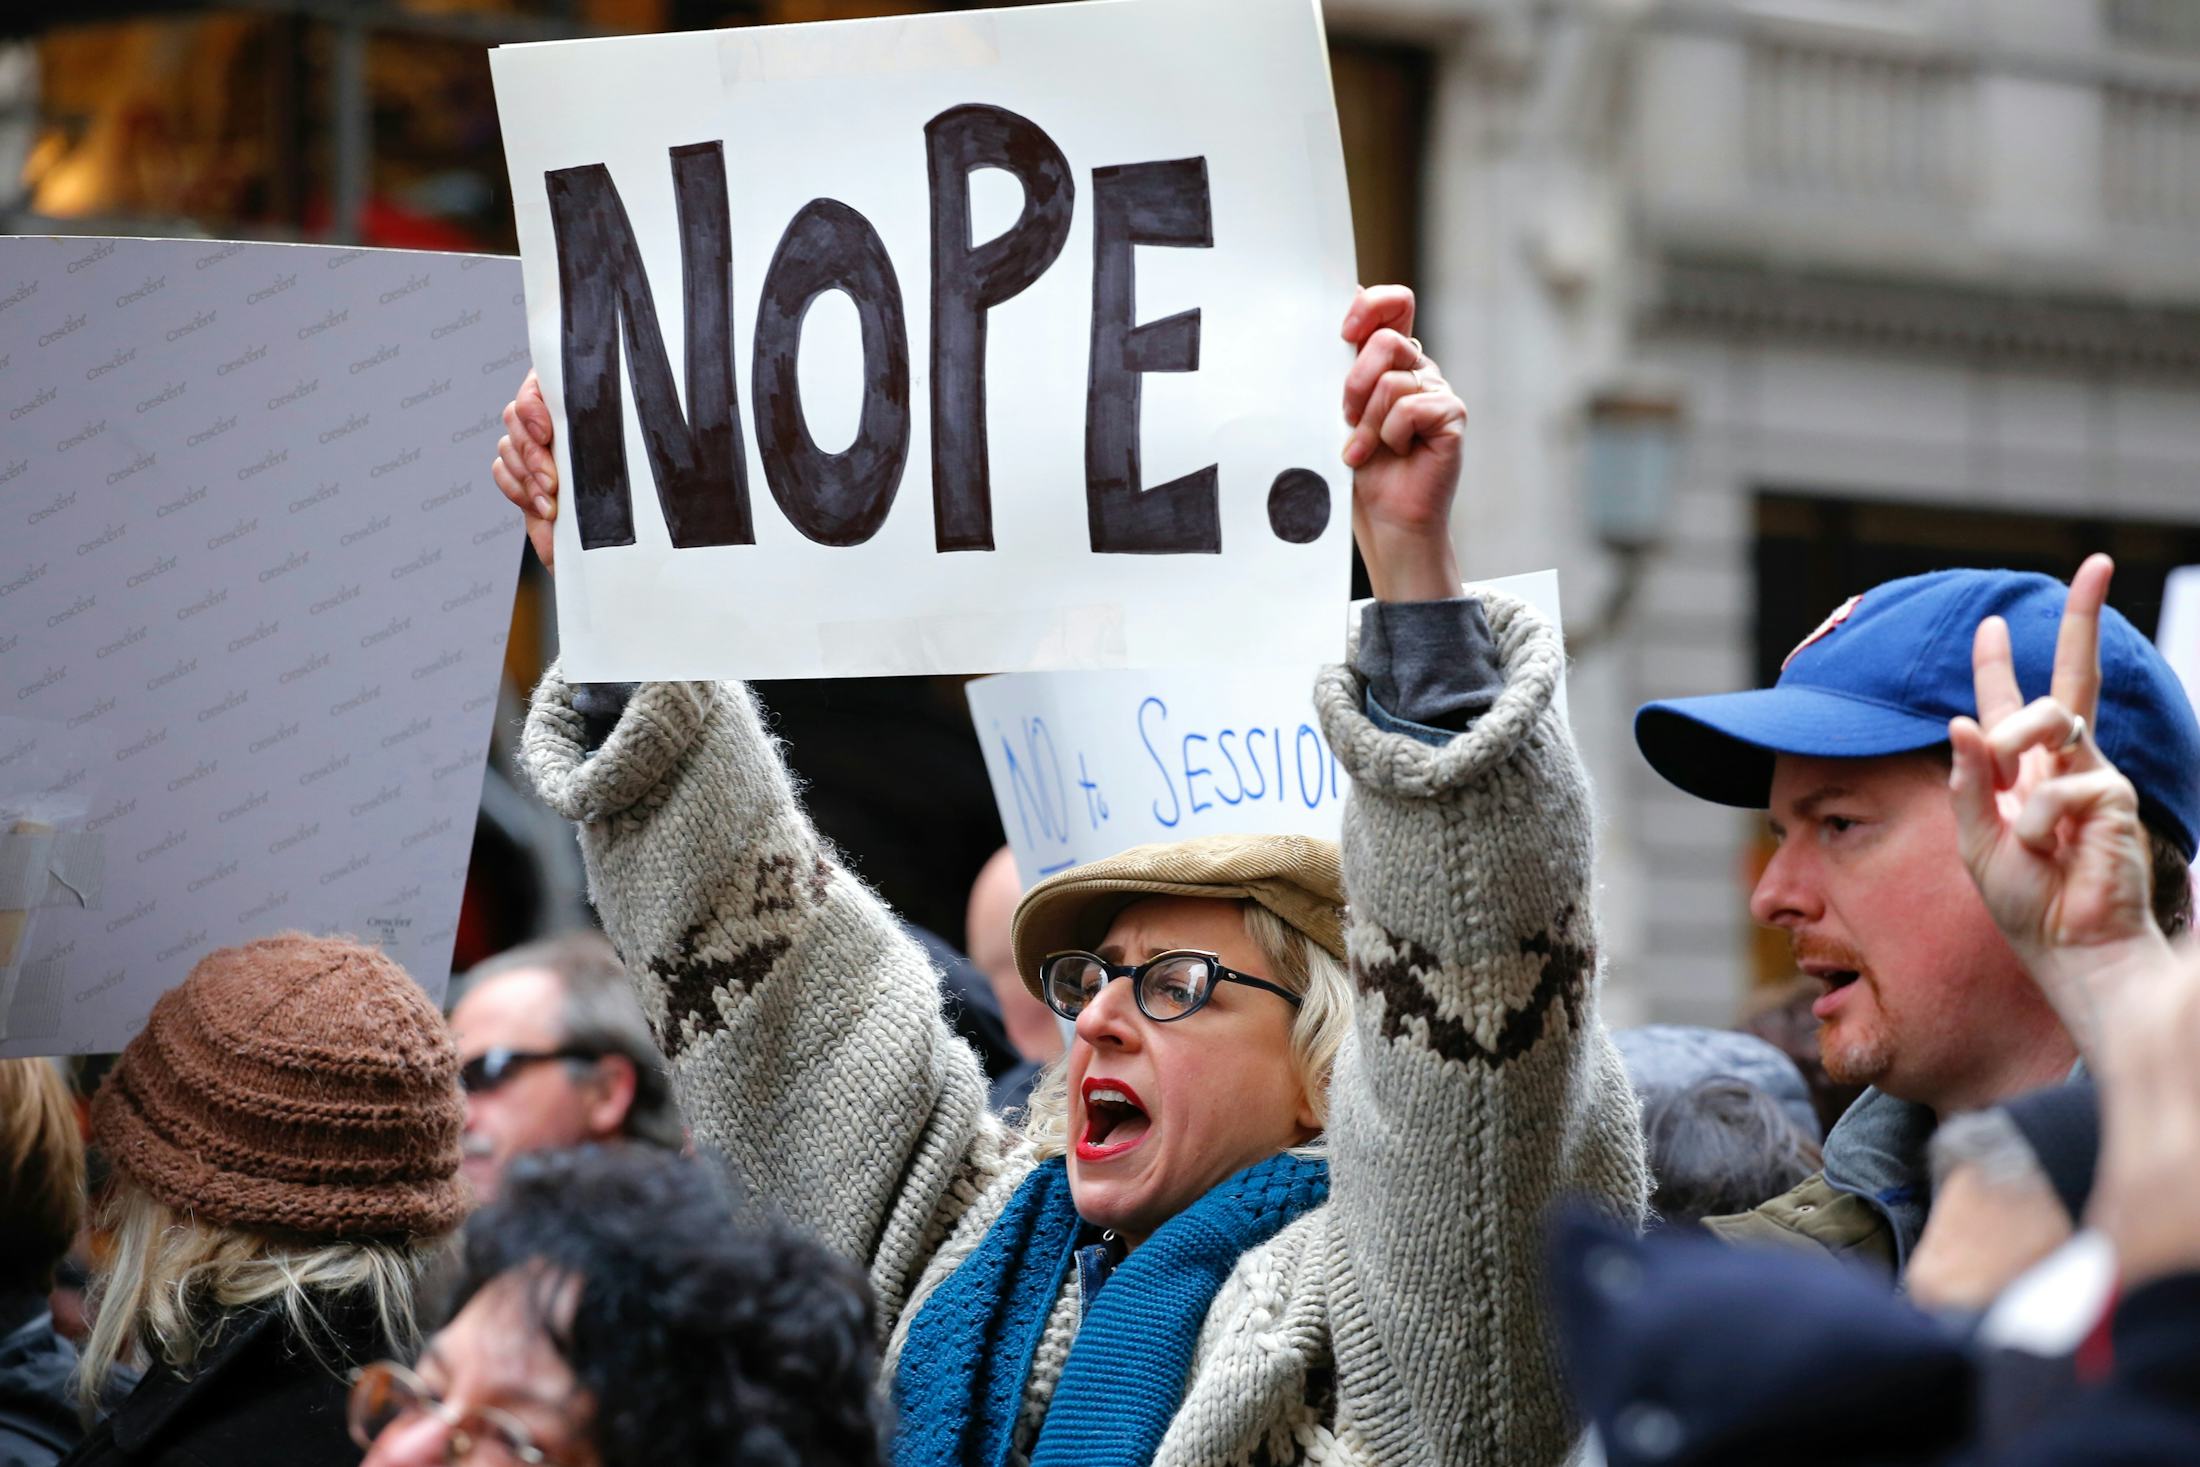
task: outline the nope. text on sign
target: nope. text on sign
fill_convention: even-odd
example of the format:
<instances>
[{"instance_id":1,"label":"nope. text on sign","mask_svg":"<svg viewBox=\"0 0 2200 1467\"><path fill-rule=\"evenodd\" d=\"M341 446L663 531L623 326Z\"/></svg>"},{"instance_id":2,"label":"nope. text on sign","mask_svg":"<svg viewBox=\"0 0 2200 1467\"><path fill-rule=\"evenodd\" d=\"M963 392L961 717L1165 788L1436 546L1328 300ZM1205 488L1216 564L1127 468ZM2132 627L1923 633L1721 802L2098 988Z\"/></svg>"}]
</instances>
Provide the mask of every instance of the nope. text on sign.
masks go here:
<instances>
[{"instance_id":1,"label":"nope. text on sign","mask_svg":"<svg viewBox=\"0 0 2200 1467\"><path fill-rule=\"evenodd\" d=\"M1122 0L1118 2L499 49L492 58L513 177L536 363L561 431L560 612L569 674L582 677L765 676L1141 665L1331 655L1346 558L1334 408L1346 355L1335 333L1353 278L1349 219L1318 11L1272 0Z\"/></svg>"}]
</instances>

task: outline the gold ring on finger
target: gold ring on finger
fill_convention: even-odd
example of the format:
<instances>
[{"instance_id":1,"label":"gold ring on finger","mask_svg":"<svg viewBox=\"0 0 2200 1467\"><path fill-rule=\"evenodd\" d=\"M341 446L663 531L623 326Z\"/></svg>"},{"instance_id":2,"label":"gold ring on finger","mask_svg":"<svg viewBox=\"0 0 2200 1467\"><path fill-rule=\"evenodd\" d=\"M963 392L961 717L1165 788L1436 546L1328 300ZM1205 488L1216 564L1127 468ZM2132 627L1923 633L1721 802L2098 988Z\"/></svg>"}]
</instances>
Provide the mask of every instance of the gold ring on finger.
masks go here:
<instances>
[{"instance_id":1,"label":"gold ring on finger","mask_svg":"<svg viewBox=\"0 0 2200 1467\"><path fill-rule=\"evenodd\" d=\"M1418 337L1408 337L1407 341L1414 351L1417 363L1426 361L1427 355Z\"/></svg>"},{"instance_id":2,"label":"gold ring on finger","mask_svg":"<svg viewBox=\"0 0 2200 1467\"><path fill-rule=\"evenodd\" d=\"M1414 382L1413 393L1424 393L1427 389L1420 370L1413 368L1410 372Z\"/></svg>"}]
</instances>

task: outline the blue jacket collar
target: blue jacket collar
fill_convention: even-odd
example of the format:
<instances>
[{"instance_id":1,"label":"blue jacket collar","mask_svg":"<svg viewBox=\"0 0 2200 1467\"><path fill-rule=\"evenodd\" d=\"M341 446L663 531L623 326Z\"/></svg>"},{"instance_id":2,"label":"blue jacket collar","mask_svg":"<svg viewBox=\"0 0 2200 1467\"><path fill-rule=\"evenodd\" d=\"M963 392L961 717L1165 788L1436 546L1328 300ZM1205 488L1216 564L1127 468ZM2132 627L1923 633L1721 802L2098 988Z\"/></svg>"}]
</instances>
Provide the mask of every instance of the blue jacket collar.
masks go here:
<instances>
[{"instance_id":1,"label":"blue jacket collar","mask_svg":"<svg viewBox=\"0 0 2200 1467\"><path fill-rule=\"evenodd\" d=\"M1930 1206L1932 1185L1926 1149L1938 1122L1928 1107L1903 1101L1871 1087L1851 1107L1828 1134L1823 1151L1825 1181L1834 1189L1857 1197L1875 1209L1886 1222L1893 1236L1898 1271L1904 1267L1924 1228Z\"/></svg>"}]
</instances>

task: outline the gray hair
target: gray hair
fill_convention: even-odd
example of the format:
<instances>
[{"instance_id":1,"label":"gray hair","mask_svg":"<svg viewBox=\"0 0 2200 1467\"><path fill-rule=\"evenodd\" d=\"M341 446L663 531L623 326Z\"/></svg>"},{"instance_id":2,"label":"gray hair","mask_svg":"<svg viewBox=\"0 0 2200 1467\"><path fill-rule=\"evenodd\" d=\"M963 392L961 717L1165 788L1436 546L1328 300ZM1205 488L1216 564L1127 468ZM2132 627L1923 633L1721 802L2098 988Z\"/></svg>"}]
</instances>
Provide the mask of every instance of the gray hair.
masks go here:
<instances>
[{"instance_id":1,"label":"gray hair","mask_svg":"<svg viewBox=\"0 0 2200 1467\"><path fill-rule=\"evenodd\" d=\"M1643 1125L1647 1155L1655 1183L1651 1208L1665 1226L1697 1226L1706 1217L1742 1212L1801 1183L1822 1164L1819 1145L1771 1093L1731 1076L1713 1076L1678 1090L1655 1092L1645 1098Z\"/></svg>"},{"instance_id":2,"label":"gray hair","mask_svg":"<svg viewBox=\"0 0 2200 1467\"><path fill-rule=\"evenodd\" d=\"M686 1146L685 1130L671 1086L667 1063L632 992L626 970L612 944L597 930L580 929L512 948L476 966L466 974L465 991L513 972L540 970L555 974L565 995L560 1017L561 1044L602 1056L621 1055L631 1063L636 1079L635 1093L622 1128L625 1136L677 1152Z\"/></svg>"}]
</instances>

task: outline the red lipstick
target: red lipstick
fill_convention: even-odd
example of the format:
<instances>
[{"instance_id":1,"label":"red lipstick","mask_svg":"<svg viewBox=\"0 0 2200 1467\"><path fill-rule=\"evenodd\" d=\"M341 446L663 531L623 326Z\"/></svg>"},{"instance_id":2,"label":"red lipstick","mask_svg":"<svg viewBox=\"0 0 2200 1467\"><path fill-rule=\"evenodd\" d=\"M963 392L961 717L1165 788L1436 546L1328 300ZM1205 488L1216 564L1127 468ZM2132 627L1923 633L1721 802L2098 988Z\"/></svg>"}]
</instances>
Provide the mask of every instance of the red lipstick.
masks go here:
<instances>
[{"instance_id":1,"label":"red lipstick","mask_svg":"<svg viewBox=\"0 0 2200 1467\"><path fill-rule=\"evenodd\" d=\"M1124 1155L1140 1144L1151 1131L1150 1117L1140 1097L1130 1085L1120 1080L1088 1076L1080 1087L1084 1104L1085 1126L1074 1150L1079 1161L1089 1163L1102 1162Z\"/></svg>"}]
</instances>

